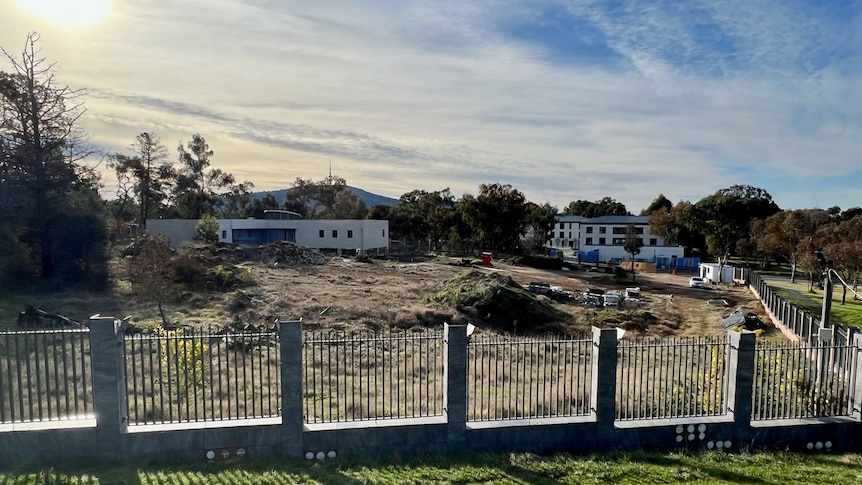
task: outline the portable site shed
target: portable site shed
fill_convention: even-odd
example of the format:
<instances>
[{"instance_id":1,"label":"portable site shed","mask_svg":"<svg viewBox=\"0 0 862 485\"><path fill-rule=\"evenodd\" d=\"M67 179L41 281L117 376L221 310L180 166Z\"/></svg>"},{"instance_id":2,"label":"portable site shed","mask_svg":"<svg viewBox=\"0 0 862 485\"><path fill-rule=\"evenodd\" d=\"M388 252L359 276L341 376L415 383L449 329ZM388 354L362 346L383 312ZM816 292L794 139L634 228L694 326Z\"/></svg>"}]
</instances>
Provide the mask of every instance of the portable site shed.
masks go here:
<instances>
[{"instance_id":1,"label":"portable site shed","mask_svg":"<svg viewBox=\"0 0 862 485\"><path fill-rule=\"evenodd\" d=\"M734 267L727 265L720 266L718 263L700 263L699 268L700 277L706 281L712 283L733 283Z\"/></svg>"}]
</instances>

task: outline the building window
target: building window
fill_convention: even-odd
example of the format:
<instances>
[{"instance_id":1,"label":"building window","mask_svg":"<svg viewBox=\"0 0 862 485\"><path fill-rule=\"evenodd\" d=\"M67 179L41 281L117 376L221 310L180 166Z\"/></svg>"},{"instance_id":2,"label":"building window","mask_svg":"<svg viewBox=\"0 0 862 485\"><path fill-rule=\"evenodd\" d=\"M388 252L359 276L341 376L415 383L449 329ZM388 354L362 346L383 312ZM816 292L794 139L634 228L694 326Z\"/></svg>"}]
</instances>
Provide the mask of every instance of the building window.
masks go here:
<instances>
[{"instance_id":1,"label":"building window","mask_svg":"<svg viewBox=\"0 0 862 485\"><path fill-rule=\"evenodd\" d=\"M600 238L599 239L599 245L605 245L606 243L606 238L602 238L604 237Z\"/></svg>"},{"instance_id":2,"label":"building window","mask_svg":"<svg viewBox=\"0 0 862 485\"><path fill-rule=\"evenodd\" d=\"M332 230L332 236L333 238L337 238L338 236L338 231L336 230Z\"/></svg>"},{"instance_id":3,"label":"building window","mask_svg":"<svg viewBox=\"0 0 862 485\"><path fill-rule=\"evenodd\" d=\"M657 238L650 238L649 243L650 246L656 246L657 244Z\"/></svg>"},{"instance_id":4,"label":"building window","mask_svg":"<svg viewBox=\"0 0 862 485\"><path fill-rule=\"evenodd\" d=\"M319 230L319 237L321 238L325 237L324 235L325 231L323 230Z\"/></svg>"},{"instance_id":5,"label":"building window","mask_svg":"<svg viewBox=\"0 0 862 485\"><path fill-rule=\"evenodd\" d=\"M586 238L586 245L592 245L593 241L593 238L588 238L590 237Z\"/></svg>"},{"instance_id":6,"label":"building window","mask_svg":"<svg viewBox=\"0 0 862 485\"><path fill-rule=\"evenodd\" d=\"M347 237L349 238L353 238L353 232L352 230L348 230L347 233Z\"/></svg>"},{"instance_id":7,"label":"building window","mask_svg":"<svg viewBox=\"0 0 862 485\"><path fill-rule=\"evenodd\" d=\"M599 233L601 234L605 234L607 228L603 226L601 227L599 227Z\"/></svg>"},{"instance_id":8,"label":"building window","mask_svg":"<svg viewBox=\"0 0 862 485\"><path fill-rule=\"evenodd\" d=\"M223 239L223 240L227 238L227 232L226 230L222 230L221 233L221 239Z\"/></svg>"},{"instance_id":9,"label":"building window","mask_svg":"<svg viewBox=\"0 0 862 485\"><path fill-rule=\"evenodd\" d=\"M385 237L385 230L386 229L382 230L382 237Z\"/></svg>"},{"instance_id":10,"label":"building window","mask_svg":"<svg viewBox=\"0 0 862 485\"><path fill-rule=\"evenodd\" d=\"M626 234L626 228L624 227L614 227L613 230L613 234L617 235L621 235Z\"/></svg>"},{"instance_id":11,"label":"building window","mask_svg":"<svg viewBox=\"0 0 862 485\"><path fill-rule=\"evenodd\" d=\"M593 233L593 228L592 226L588 226L586 229L586 233L591 234Z\"/></svg>"},{"instance_id":12,"label":"building window","mask_svg":"<svg viewBox=\"0 0 862 485\"><path fill-rule=\"evenodd\" d=\"M559 233L559 238L562 239L564 238L564 232L562 231L560 232Z\"/></svg>"},{"instance_id":13,"label":"building window","mask_svg":"<svg viewBox=\"0 0 862 485\"><path fill-rule=\"evenodd\" d=\"M625 243L625 238L613 238L612 240L612 244L615 245L624 245Z\"/></svg>"}]
</instances>

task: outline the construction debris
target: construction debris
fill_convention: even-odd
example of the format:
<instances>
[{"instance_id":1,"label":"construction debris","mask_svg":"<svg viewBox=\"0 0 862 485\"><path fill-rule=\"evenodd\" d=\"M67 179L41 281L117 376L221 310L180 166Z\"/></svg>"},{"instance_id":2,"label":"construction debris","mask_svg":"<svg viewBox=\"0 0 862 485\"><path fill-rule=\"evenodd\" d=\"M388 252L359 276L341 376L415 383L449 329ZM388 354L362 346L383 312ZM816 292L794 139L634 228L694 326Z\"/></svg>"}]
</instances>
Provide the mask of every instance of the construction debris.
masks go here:
<instances>
[{"instance_id":1,"label":"construction debris","mask_svg":"<svg viewBox=\"0 0 862 485\"><path fill-rule=\"evenodd\" d=\"M18 328L27 329L46 329L69 328L81 328L85 326L80 322L72 320L62 315L50 313L36 307L29 305L25 311L19 313L17 324Z\"/></svg>"},{"instance_id":2,"label":"construction debris","mask_svg":"<svg viewBox=\"0 0 862 485\"><path fill-rule=\"evenodd\" d=\"M330 259L318 251L291 242L283 241L279 241L271 244L261 245L258 249L259 256L263 262L290 265L319 265L324 264Z\"/></svg>"},{"instance_id":3,"label":"construction debris","mask_svg":"<svg viewBox=\"0 0 862 485\"><path fill-rule=\"evenodd\" d=\"M724 326L726 328L730 328L741 327L747 330L755 330L766 327L765 326L764 322L755 314L751 312L743 314L742 308L738 307L726 317L723 318Z\"/></svg>"},{"instance_id":4,"label":"construction debris","mask_svg":"<svg viewBox=\"0 0 862 485\"><path fill-rule=\"evenodd\" d=\"M570 292L566 291L560 286L553 286L546 282L531 282L528 286L528 291L535 294L544 295L556 301L566 301L570 300L574 297Z\"/></svg>"}]
</instances>

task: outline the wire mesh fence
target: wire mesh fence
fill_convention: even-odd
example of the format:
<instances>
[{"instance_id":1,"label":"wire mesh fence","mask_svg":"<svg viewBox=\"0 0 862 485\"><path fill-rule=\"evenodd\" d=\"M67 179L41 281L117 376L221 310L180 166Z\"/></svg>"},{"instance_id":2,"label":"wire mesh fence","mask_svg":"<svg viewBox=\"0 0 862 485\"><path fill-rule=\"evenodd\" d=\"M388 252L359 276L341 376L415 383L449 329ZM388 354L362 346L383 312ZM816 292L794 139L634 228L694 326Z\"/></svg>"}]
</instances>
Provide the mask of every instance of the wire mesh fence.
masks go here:
<instances>
[{"instance_id":1,"label":"wire mesh fence","mask_svg":"<svg viewBox=\"0 0 862 485\"><path fill-rule=\"evenodd\" d=\"M305 332L303 346L304 412L307 423L433 416L443 415L443 358L442 335L437 332L410 333L404 332L361 333L348 335L341 332Z\"/></svg>"},{"instance_id":2,"label":"wire mesh fence","mask_svg":"<svg viewBox=\"0 0 862 485\"><path fill-rule=\"evenodd\" d=\"M616 406L616 420L627 420L708 416L723 415L727 413L727 404L729 343L726 337L716 338L690 338L659 340L637 340L620 342L618 349Z\"/></svg>"},{"instance_id":3,"label":"wire mesh fence","mask_svg":"<svg viewBox=\"0 0 862 485\"><path fill-rule=\"evenodd\" d=\"M89 329L65 329L59 330L0 332L0 423L13 423L93 418L93 389L90 350Z\"/></svg>"},{"instance_id":4,"label":"wire mesh fence","mask_svg":"<svg viewBox=\"0 0 862 485\"><path fill-rule=\"evenodd\" d=\"M784 419L847 416L851 414L850 402L857 356L856 346L844 344L804 344L760 344L756 349L753 398L752 420Z\"/></svg>"},{"instance_id":5,"label":"wire mesh fence","mask_svg":"<svg viewBox=\"0 0 862 485\"><path fill-rule=\"evenodd\" d=\"M494 337L472 337L468 345L468 399L467 403L468 421L500 420L547 417L590 415L591 359L592 339L574 338L522 338Z\"/></svg>"},{"instance_id":6,"label":"wire mesh fence","mask_svg":"<svg viewBox=\"0 0 862 485\"><path fill-rule=\"evenodd\" d=\"M125 338L126 388L130 425L258 418L279 416L281 407L281 374L278 335L275 331L266 329L235 333L218 333L207 330L182 330L164 331L149 335L134 335Z\"/></svg>"}]
</instances>

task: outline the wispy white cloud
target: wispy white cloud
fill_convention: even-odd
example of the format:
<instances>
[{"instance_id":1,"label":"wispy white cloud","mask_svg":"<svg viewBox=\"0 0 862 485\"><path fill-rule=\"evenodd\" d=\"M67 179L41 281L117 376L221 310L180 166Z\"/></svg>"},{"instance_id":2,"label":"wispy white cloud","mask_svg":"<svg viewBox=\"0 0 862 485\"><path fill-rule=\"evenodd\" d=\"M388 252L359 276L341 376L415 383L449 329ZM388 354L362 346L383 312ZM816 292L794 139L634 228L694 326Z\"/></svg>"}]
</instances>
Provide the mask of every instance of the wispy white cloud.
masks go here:
<instances>
[{"instance_id":1,"label":"wispy white cloud","mask_svg":"<svg viewBox=\"0 0 862 485\"><path fill-rule=\"evenodd\" d=\"M122 148L141 130L156 130L170 147L199 130L216 151L216 163L265 189L283 187L296 177L322 177L331 158L335 169L353 185L395 196L415 188L475 193L479 183L509 182L532 199L563 205L572 199L614 196L637 212L661 191L673 199L702 196L732 183L751 183L768 189L782 205L800 200L797 187L782 201L786 178L817 181L820 176L862 176L856 141L862 133L862 98L855 95L860 78L858 6L845 6L839 15L816 4L730 1L654 2L546 2L485 1L469 2L293 2L269 0L192 0L170 4L131 0L115 3L112 18L89 31L45 25L17 11L0 18L0 45L15 48L29 29L43 31L45 53L59 62L61 80L89 89L87 128L100 145ZM547 52L569 48L542 36L548 9L580 48L611 53L605 58L556 58ZM528 40L511 34L510 26L527 23L538 35ZM850 205L848 192L836 192L835 204Z\"/></svg>"}]
</instances>

